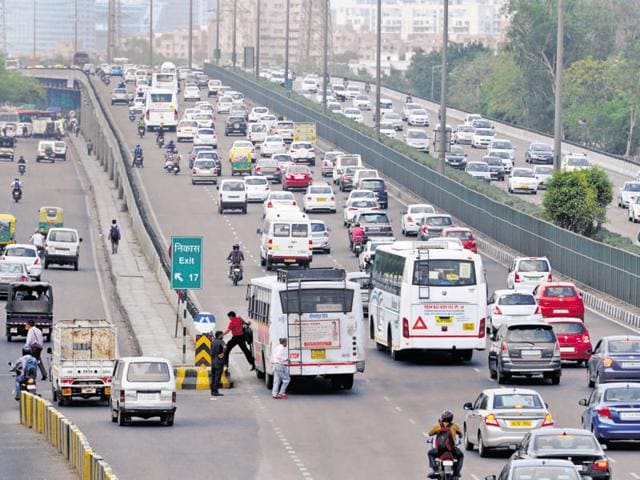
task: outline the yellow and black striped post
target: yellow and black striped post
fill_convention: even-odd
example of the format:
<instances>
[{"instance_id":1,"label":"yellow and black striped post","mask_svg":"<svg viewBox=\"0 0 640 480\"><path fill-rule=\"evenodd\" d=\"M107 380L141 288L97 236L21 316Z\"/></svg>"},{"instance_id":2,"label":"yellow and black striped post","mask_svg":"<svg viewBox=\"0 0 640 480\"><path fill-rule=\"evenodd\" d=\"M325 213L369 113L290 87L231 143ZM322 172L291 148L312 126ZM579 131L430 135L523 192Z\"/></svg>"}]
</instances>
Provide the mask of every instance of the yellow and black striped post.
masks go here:
<instances>
[{"instance_id":1,"label":"yellow and black striped post","mask_svg":"<svg viewBox=\"0 0 640 480\"><path fill-rule=\"evenodd\" d=\"M211 353L212 339L212 334L196 334L195 349L195 366L203 366L210 367L212 363Z\"/></svg>"}]
</instances>

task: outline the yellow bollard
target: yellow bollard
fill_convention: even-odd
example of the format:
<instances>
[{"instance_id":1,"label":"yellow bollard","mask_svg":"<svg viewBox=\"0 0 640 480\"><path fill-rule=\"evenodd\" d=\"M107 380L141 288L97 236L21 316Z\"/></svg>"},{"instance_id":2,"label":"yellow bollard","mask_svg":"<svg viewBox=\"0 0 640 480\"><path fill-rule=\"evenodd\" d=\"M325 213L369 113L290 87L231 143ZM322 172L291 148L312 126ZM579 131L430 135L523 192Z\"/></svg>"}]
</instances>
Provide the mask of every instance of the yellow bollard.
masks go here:
<instances>
[{"instance_id":1,"label":"yellow bollard","mask_svg":"<svg viewBox=\"0 0 640 480\"><path fill-rule=\"evenodd\" d=\"M86 446L85 445L83 459L84 457L83 470L83 480L91 480L91 461L92 453L91 449Z\"/></svg>"}]
</instances>

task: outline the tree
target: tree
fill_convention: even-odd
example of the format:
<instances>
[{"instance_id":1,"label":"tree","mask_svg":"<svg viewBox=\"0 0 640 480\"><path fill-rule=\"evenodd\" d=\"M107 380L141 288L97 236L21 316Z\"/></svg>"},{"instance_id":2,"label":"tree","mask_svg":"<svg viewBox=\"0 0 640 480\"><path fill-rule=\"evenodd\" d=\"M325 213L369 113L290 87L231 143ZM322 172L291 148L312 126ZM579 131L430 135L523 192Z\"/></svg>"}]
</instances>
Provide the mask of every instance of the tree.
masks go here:
<instances>
[{"instance_id":1,"label":"tree","mask_svg":"<svg viewBox=\"0 0 640 480\"><path fill-rule=\"evenodd\" d=\"M44 91L36 79L24 76L20 73L15 71L7 71L5 67L5 62L4 58L0 57L0 104L8 103L16 105L23 103L36 103L46 97Z\"/></svg>"},{"instance_id":2,"label":"tree","mask_svg":"<svg viewBox=\"0 0 640 480\"><path fill-rule=\"evenodd\" d=\"M460 109L468 111L479 112L483 111L484 98L487 81L495 67L495 57L493 53L485 52L487 53L480 53L471 60L467 62L459 63L452 71L451 79L449 89L449 102L453 105Z\"/></svg>"}]
</instances>

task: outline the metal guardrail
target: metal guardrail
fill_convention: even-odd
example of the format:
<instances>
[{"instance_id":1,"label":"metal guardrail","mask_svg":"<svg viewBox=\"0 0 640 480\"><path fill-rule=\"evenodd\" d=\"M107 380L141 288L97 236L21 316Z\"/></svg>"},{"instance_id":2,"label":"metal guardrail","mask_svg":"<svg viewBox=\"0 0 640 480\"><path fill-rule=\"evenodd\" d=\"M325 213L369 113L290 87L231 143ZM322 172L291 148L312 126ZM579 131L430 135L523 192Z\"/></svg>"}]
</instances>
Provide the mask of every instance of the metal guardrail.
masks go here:
<instances>
[{"instance_id":1,"label":"metal guardrail","mask_svg":"<svg viewBox=\"0 0 640 480\"><path fill-rule=\"evenodd\" d=\"M640 306L640 257L633 254L578 235L491 199L458 183L369 137L340 123L326 115L256 82L210 64L205 64L205 73L219 79L244 93L259 103L295 121L316 122L318 135L345 151L361 154L368 164L379 170L388 177L458 218L465 223L501 243L530 256L547 256L556 270L584 284L613 296L635 306Z\"/></svg>"}]
</instances>

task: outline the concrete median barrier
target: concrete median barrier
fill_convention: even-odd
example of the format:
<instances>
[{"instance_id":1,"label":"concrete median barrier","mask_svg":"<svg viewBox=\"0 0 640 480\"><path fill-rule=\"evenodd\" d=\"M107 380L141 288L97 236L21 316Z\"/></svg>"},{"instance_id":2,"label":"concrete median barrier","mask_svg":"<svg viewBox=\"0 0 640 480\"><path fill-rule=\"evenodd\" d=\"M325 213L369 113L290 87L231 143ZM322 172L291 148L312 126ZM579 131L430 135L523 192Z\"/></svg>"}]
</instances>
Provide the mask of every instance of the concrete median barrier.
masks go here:
<instances>
[{"instance_id":1,"label":"concrete median barrier","mask_svg":"<svg viewBox=\"0 0 640 480\"><path fill-rule=\"evenodd\" d=\"M211 390L211 368L204 366L177 366L174 370L176 381L176 389L181 390ZM220 388L227 389L233 388L233 383L229 378L229 377L225 368L221 377L220 384Z\"/></svg>"}]
</instances>

